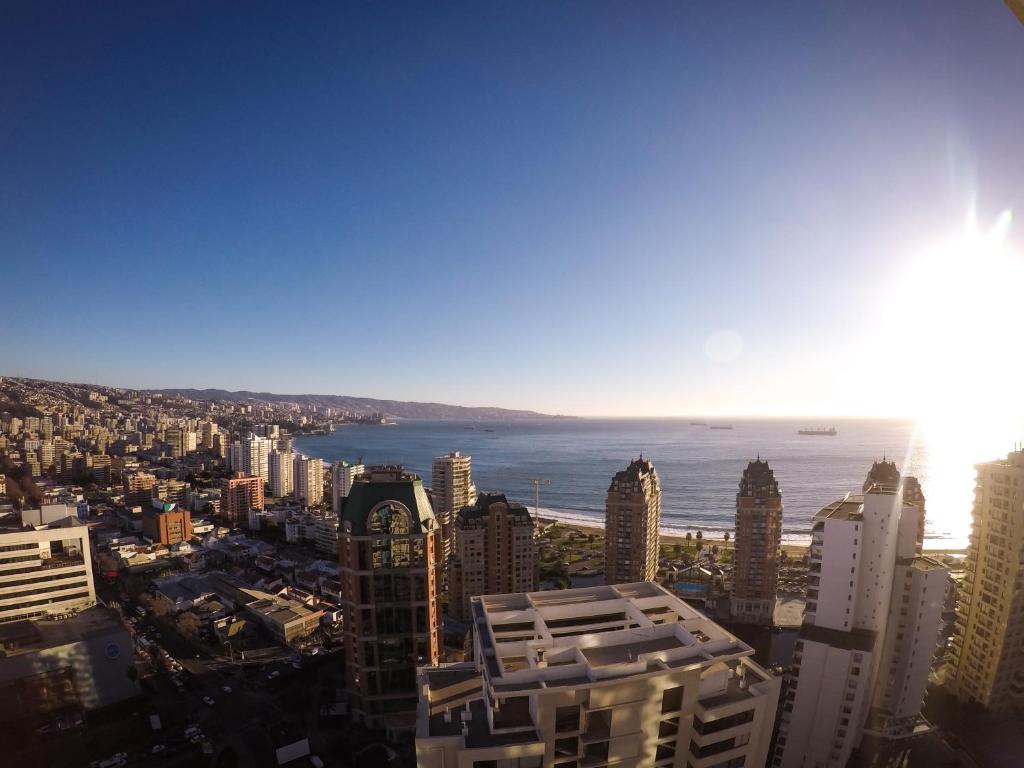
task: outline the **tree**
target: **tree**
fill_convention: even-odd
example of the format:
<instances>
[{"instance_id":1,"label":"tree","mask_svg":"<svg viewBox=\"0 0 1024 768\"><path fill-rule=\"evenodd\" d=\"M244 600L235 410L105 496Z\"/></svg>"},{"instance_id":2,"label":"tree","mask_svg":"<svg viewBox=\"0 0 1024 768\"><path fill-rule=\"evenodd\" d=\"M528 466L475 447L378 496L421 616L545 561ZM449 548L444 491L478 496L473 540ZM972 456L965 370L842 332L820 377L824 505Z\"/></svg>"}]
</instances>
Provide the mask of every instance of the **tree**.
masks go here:
<instances>
[{"instance_id":1,"label":"tree","mask_svg":"<svg viewBox=\"0 0 1024 768\"><path fill-rule=\"evenodd\" d=\"M730 532L726 531L724 534L724 540L727 544L730 540Z\"/></svg>"},{"instance_id":2,"label":"tree","mask_svg":"<svg viewBox=\"0 0 1024 768\"><path fill-rule=\"evenodd\" d=\"M688 544L692 541L693 537L691 532L688 531L685 537Z\"/></svg>"},{"instance_id":3,"label":"tree","mask_svg":"<svg viewBox=\"0 0 1024 768\"><path fill-rule=\"evenodd\" d=\"M717 556L719 553L719 546L717 545L713 545L711 549L713 555Z\"/></svg>"},{"instance_id":4,"label":"tree","mask_svg":"<svg viewBox=\"0 0 1024 768\"><path fill-rule=\"evenodd\" d=\"M696 538L699 542L703 539L703 535L701 530L696 531Z\"/></svg>"}]
</instances>

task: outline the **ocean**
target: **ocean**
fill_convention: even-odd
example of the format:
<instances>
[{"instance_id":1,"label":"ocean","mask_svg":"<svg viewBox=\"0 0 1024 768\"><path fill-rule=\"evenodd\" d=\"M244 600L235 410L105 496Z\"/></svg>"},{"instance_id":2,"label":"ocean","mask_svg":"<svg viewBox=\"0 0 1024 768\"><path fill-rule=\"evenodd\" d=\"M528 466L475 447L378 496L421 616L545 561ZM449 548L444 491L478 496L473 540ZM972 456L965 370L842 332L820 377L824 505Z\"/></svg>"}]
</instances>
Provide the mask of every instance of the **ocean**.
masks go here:
<instances>
[{"instance_id":1,"label":"ocean","mask_svg":"<svg viewBox=\"0 0 1024 768\"><path fill-rule=\"evenodd\" d=\"M430 482L432 458L455 450L471 456L473 479L479 490L502 493L533 508L532 477L551 480L540 489L541 516L599 526L603 524L605 496L612 476L640 454L653 460L662 486L662 531L674 534L701 531L710 537L733 529L736 488L747 462L758 456L769 461L781 488L784 505L784 541L797 543L808 540L811 516L821 507L849 493L859 493L872 462L885 457L895 459L902 472L918 476L927 498L926 549L964 548L969 533L974 462L997 458L1000 453L961 460L952 470L937 458L943 455L912 422L891 420L836 420L838 436L799 436L796 431L808 423L788 420L730 420L731 430L692 425L689 420L620 420L574 419L503 423L404 421L395 426L341 425L332 434L303 436L295 439L297 451L332 462L338 460L401 464Z\"/></svg>"}]
</instances>

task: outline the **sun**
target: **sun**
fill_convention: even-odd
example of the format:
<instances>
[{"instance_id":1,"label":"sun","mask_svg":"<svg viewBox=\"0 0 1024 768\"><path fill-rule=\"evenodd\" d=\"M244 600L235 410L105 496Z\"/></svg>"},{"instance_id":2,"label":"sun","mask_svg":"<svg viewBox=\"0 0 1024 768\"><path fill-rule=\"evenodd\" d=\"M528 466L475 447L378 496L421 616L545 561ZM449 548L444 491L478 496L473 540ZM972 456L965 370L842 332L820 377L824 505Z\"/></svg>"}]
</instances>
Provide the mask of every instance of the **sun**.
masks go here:
<instances>
[{"instance_id":1,"label":"sun","mask_svg":"<svg viewBox=\"0 0 1024 768\"><path fill-rule=\"evenodd\" d=\"M929 518L937 529L958 530L964 527L952 517L970 514L974 469L976 463L1002 457L1024 438L1024 259L1009 246L1007 236L1012 218L1007 211L990 230L981 232L972 224L959 236L924 251L890 287L886 314L892 344L886 356L892 392L901 392L917 420L918 432L904 465L927 475L926 492L929 498Z\"/></svg>"}]
</instances>

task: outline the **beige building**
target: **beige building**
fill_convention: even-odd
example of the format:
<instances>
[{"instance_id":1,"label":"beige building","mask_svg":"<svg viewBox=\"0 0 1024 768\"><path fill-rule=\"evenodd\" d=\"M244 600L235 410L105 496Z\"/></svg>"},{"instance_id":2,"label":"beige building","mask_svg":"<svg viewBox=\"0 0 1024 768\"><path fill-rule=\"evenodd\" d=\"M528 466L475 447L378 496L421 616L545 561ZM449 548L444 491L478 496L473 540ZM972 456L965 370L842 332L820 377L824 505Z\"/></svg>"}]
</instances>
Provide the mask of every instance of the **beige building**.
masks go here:
<instances>
[{"instance_id":1,"label":"beige building","mask_svg":"<svg viewBox=\"0 0 1024 768\"><path fill-rule=\"evenodd\" d=\"M771 625L773 621L777 590L782 527L783 504L777 481L767 461L762 461L758 459L749 463L741 479L736 499L734 568L730 604L731 615L735 621L759 625Z\"/></svg>"},{"instance_id":2,"label":"beige building","mask_svg":"<svg viewBox=\"0 0 1024 768\"><path fill-rule=\"evenodd\" d=\"M290 452L282 452L275 450L270 453L268 462L270 475L269 482L272 497L281 498L294 494L294 477L295 455Z\"/></svg>"},{"instance_id":3,"label":"beige building","mask_svg":"<svg viewBox=\"0 0 1024 768\"><path fill-rule=\"evenodd\" d=\"M641 457L631 462L629 466L615 475L609 488L606 503L605 534L605 582L610 585L654 580L658 568L661 497L659 480L652 462Z\"/></svg>"},{"instance_id":4,"label":"beige building","mask_svg":"<svg viewBox=\"0 0 1024 768\"><path fill-rule=\"evenodd\" d=\"M324 474L323 461L318 458L312 458L297 454L294 460L293 478L294 482L294 496L295 500L308 506L314 506L320 503L324 497Z\"/></svg>"},{"instance_id":5,"label":"beige building","mask_svg":"<svg viewBox=\"0 0 1024 768\"><path fill-rule=\"evenodd\" d=\"M1024 562L1021 555L1024 550L1024 449L1009 453L1006 460L978 464L971 537L966 562L966 572L958 594L956 622L951 647L950 685L962 702L975 701L998 715L1024 710Z\"/></svg>"},{"instance_id":6,"label":"beige building","mask_svg":"<svg viewBox=\"0 0 1024 768\"><path fill-rule=\"evenodd\" d=\"M340 514L342 501L348 494L356 477L364 472L365 467L361 464L351 464L345 461L339 460L332 465L332 508L336 515Z\"/></svg>"},{"instance_id":7,"label":"beige building","mask_svg":"<svg viewBox=\"0 0 1024 768\"><path fill-rule=\"evenodd\" d=\"M458 452L453 452L443 456L434 458L432 468L432 480L431 491L435 516L441 526L442 540L442 564L445 568L453 546L453 530L454 518L460 509L473 503L476 496L476 491L471 478L471 456L464 456Z\"/></svg>"},{"instance_id":8,"label":"beige building","mask_svg":"<svg viewBox=\"0 0 1024 768\"><path fill-rule=\"evenodd\" d=\"M476 768L480 766L515 766L519 768L600 767L710 768L720 766L760 768L765 765L781 682L752 661L753 649L656 584L644 582L556 591L477 597L471 600L475 629L473 661L420 669L416 746L418 768Z\"/></svg>"},{"instance_id":9,"label":"beige building","mask_svg":"<svg viewBox=\"0 0 1024 768\"><path fill-rule=\"evenodd\" d=\"M76 613L96 603L96 597L93 582L91 552L87 526L71 516L35 530L0 529L0 624L28 619L58 617Z\"/></svg>"},{"instance_id":10,"label":"beige building","mask_svg":"<svg viewBox=\"0 0 1024 768\"><path fill-rule=\"evenodd\" d=\"M299 601L272 594L244 588L242 592L255 600L245 604L245 612L261 625L280 642L290 645L310 635L319 627L324 611L310 609Z\"/></svg>"},{"instance_id":11,"label":"beige building","mask_svg":"<svg viewBox=\"0 0 1024 768\"><path fill-rule=\"evenodd\" d=\"M478 595L534 591L537 587L537 576L534 537L534 521L524 505L511 503L502 494L479 494L475 504L463 508L456 513L454 525L454 552L449 564L449 613L464 623L471 620L470 599Z\"/></svg>"}]
</instances>

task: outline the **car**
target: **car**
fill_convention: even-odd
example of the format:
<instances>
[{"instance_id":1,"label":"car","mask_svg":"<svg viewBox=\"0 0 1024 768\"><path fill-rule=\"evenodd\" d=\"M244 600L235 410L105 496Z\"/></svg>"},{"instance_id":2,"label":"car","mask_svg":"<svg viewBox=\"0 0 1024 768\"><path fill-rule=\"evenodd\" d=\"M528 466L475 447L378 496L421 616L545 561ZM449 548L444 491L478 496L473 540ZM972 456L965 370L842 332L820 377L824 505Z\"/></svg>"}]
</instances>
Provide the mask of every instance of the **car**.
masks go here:
<instances>
[{"instance_id":1,"label":"car","mask_svg":"<svg viewBox=\"0 0 1024 768\"><path fill-rule=\"evenodd\" d=\"M225 685L221 688L225 694L229 694L232 693L232 689L229 685Z\"/></svg>"},{"instance_id":2,"label":"car","mask_svg":"<svg viewBox=\"0 0 1024 768\"><path fill-rule=\"evenodd\" d=\"M204 696L202 700L203 700L203 702L209 706L213 706L215 704L215 700L209 696Z\"/></svg>"},{"instance_id":3,"label":"car","mask_svg":"<svg viewBox=\"0 0 1024 768\"><path fill-rule=\"evenodd\" d=\"M161 744L157 744L152 747L151 753L155 754L160 753L166 749L165 745Z\"/></svg>"},{"instance_id":4,"label":"car","mask_svg":"<svg viewBox=\"0 0 1024 768\"><path fill-rule=\"evenodd\" d=\"M188 726L185 730L183 734L187 737L192 737L197 734L201 734L201 730L198 725L193 725Z\"/></svg>"},{"instance_id":5,"label":"car","mask_svg":"<svg viewBox=\"0 0 1024 768\"><path fill-rule=\"evenodd\" d=\"M268 679L273 679L277 678L280 674L280 670L274 670L268 675Z\"/></svg>"}]
</instances>

